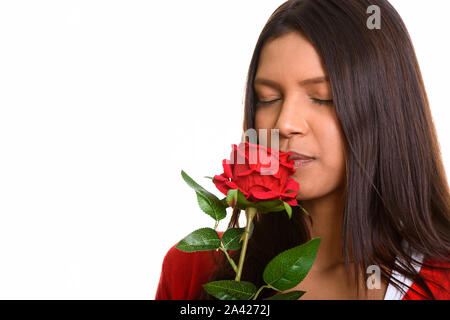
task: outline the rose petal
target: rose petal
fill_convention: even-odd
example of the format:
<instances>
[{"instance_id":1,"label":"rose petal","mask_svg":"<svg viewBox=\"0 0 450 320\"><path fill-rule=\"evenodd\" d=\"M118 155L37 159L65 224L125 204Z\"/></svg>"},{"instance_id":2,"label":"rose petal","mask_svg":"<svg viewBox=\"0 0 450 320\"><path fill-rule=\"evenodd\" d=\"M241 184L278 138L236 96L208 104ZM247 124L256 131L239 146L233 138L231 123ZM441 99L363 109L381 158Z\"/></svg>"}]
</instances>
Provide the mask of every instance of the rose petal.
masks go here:
<instances>
[{"instance_id":1,"label":"rose petal","mask_svg":"<svg viewBox=\"0 0 450 320\"><path fill-rule=\"evenodd\" d=\"M280 164L285 167L290 168L294 168L294 166L295 162L293 160L289 160L287 161L281 161Z\"/></svg>"},{"instance_id":2,"label":"rose petal","mask_svg":"<svg viewBox=\"0 0 450 320\"><path fill-rule=\"evenodd\" d=\"M216 180L224 182L222 181L228 181L228 179L223 172L221 175L215 175L213 178L213 183Z\"/></svg>"},{"instance_id":3,"label":"rose petal","mask_svg":"<svg viewBox=\"0 0 450 320\"><path fill-rule=\"evenodd\" d=\"M247 170L242 172L240 172L235 175L239 177L249 175L253 172L255 171L252 169Z\"/></svg>"},{"instance_id":4,"label":"rose petal","mask_svg":"<svg viewBox=\"0 0 450 320\"><path fill-rule=\"evenodd\" d=\"M288 200L290 201L284 201L287 203L292 206L297 206L298 204L297 199L293 198L295 199Z\"/></svg>"},{"instance_id":5,"label":"rose petal","mask_svg":"<svg viewBox=\"0 0 450 320\"><path fill-rule=\"evenodd\" d=\"M279 179L280 179L284 176L286 176L285 170L282 166L281 168L278 164L278 167L275 167L269 170L270 169L264 170L260 170L263 172L271 172L271 175L276 178Z\"/></svg>"},{"instance_id":6,"label":"rose petal","mask_svg":"<svg viewBox=\"0 0 450 320\"><path fill-rule=\"evenodd\" d=\"M271 190L272 191L262 192L257 191L253 190L250 190L251 195L256 198L258 199L265 200L274 198L279 197L280 194Z\"/></svg>"},{"instance_id":7,"label":"rose petal","mask_svg":"<svg viewBox=\"0 0 450 320\"><path fill-rule=\"evenodd\" d=\"M254 163L253 164L250 160L248 165L251 169L253 171L260 173L261 165L259 162Z\"/></svg>"},{"instance_id":8,"label":"rose petal","mask_svg":"<svg viewBox=\"0 0 450 320\"><path fill-rule=\"evenodd\" d=\"M234 150L234 160L235 160L234 164L243 164L248 163L248 154L244 149L238 148Z\"/></svg>"},{"instance_id":9,"label":"rose petal","mask_svg":"<svg viewBox=\"0 0 450 320\"><path fill-rule=\"evenodd\" d=\"M224 194L227 195L229 189L230 189L224 182L218 181L215 182L213 181L217 189Z\"/></svg>"},{"instance_id":10,"label":"rose petal","mask_svg":"<svg viewBox=\"0 0 450 320\"><path fill-rule=\"evenodd\" d=\"M284 191L290 190L295 191L297 191L299 188L299 183L293 179L292 178L288 178L287 181Z\"/></svg>"},{"instance_id":11,"label":"rose petal","mask_svg":"<svg viewBox=\"0 0 450 320\"><path fill-rule=\"evenodd\" d=\"M258 155L258 150L255 146L254 148L255 145L250 145L252 146L247 146L245 151L246 153L246 158L248 161L249 165L253 165L258 164L260 163Z\"/></svg>"},{"instance_id":12,"label":"rose petal","mask_svg":"<svg viewBox=\"0 0 450 320\"><path fill-rule=\"evenodd\" d=\"M285 198L295 198L297 194L296 192L291 192L293 193L281 193L280 195Z\"/></svg>"},{"instance_id":13,"label":"rose petal","mask_svg":"<svg viewBox=\"0 0 450 320\"><path fill-rule=\"evenodd\" d=\"M271 191L271 189L264 185L263 185L256 184L252 185L252 191L257 192L266 192Z\"/></svg>"},{"instance_id":14,"label":"rose petal","mask_svg":"<svg viewBox=\"0 0 450 320\"><path fill-rule=\"evenodd\" d=\"M225 159L222 162L223 167L224 171L224 173L228 178L232 179L233 177L232 168L229 160Z\"/></svg>"},{"instance_id":15,"label":"rose petal","mask_svg":"<svg viewBox=\"0 0 450 320\"><path fill-rule=\"evenodd\" d=\"M234 182L230 181L225 181L225 183L229 188L233 189L237 189L238 187Z\"/></svg>"}]
</instances>

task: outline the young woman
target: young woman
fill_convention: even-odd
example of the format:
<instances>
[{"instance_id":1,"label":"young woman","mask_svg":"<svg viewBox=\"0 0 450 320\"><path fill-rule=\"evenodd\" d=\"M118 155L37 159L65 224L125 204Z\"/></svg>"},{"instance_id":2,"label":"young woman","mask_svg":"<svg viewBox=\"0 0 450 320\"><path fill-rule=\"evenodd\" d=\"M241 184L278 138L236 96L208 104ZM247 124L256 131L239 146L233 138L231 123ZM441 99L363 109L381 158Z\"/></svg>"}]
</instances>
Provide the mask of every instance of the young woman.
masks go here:
<instances>
[{"instance_id":1,"label":"young woman","mask_svg":"<svg viewBox=\"0 0 450 320\"><path fill-rule=\"evenodd\" d=\"M273 13L260 35L249 67L245 106L244 129L278 129L280 150L293 152L313 159L300 167L300 160L293 177L301 186L296 198L310 214L310 219L295 206L291 221L286 214L272 213L259 215L255 221L254 233L249 241L242 280L251 281L258 287L263 284L262 275L264 267L276 254L305 242L314 237L322 237L317 257L308 275L294 290L307 291L300 299L450 299L450 194L426 93L414 49L405 26L395 9L385 0L297 0L285 2ZM234 271L219 252L182 253L173 246L165 257L156 299L212 299L200 285L213 280L234 279ZM367 7L377 5L380 10L380 29L368 29ZM370 265L380 269L380 285L371 289L366 282ZM238 227L239 211L234 211L228 227ZM259 296L262 300L276 292L265 288ZM230 253L236 262L239 258L239 251Z\"/></svg>"}]
</instances>

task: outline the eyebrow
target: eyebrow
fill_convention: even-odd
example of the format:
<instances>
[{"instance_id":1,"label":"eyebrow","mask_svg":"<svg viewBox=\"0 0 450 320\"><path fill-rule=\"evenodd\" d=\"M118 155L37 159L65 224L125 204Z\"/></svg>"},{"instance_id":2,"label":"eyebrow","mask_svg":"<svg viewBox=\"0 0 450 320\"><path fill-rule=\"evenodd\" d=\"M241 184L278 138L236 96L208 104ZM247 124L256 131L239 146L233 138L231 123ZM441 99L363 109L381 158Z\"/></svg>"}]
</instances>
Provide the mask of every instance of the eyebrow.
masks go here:
<instances>
[{"instance_id":1,"label":"eyebrow","mask_svg":"<svg viewBox=\"0 0 450 320\"><path fill-rule=\"evenodd\" d=\"M326 82L329 82L329 78L326 76L322 76L320 77L316 77L303 80L298 82L298 85L303 86L310 84L314 84ZM261 78L257 78L254 80L254 84L259 84L268 86L279 89L279 84L274 81L267 79Z\"/></svg>"}]
</instances>

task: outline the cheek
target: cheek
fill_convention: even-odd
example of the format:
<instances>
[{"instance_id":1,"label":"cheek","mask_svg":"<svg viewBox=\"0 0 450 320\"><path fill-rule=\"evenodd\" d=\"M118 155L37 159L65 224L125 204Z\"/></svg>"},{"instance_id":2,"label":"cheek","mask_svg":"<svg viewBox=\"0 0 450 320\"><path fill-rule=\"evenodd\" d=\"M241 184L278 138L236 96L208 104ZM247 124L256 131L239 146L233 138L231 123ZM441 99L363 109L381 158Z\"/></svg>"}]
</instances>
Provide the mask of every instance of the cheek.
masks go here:
<instances>
[{"instance_id":1,"label":"cheek","mask_svg":"<svg viewBox=\"0 0 450 320\"><path fill-rule=\"evenodd\" d=\"M256 129L261 128L269 129L274 127L274 126L276 122L276 115L273 110L267 107L258 107L255 113L255 127Z\"/></svg>"},{"instance_id":2,"label":"cheek","mask_svg":"<svg viewBox=\"0 0 450 320\"><path fill-rule=\"evenodd\" d=\"M257 110L255 113L255 121L254 125L256 130L258 130L260 128L265 128L264 121L265 123L266 119L262 114L261 111Z\"/></svg>"},{"instance_id":3,"label":"cheek","mask_svg":"<svg viewBox=\"0 0 450 320\"><path fill-rule=\"evenodd\" d=\"M296 199L303 200L318 198L333 192L342 187L345 182L346 169L344 143L339 130L333 129L333 125L329 124L327 128L324 127L322 131L316 131L316 142L319 148L320 152L316 163L308 168L299 168L292 178L300 184L300 192Z\"/></svg>"},{"instance_id":4,"label":"cheek","mask_svg":"<svg viewBox=\"0 0 450 320\"><path fill-rule=\"evenodd\" d=\"M326 126L319 137L321 154L323 155L322 161L323 159L323 164L327 171L331 171L333 174L333 176L337 176L341 177L343 172L345 172L345 158L344 141L344 137L340 128L337 123L333 122Z\"/></svg>"},{"instance_id":5,"label":"cheek","mask_svg":"<svg viewBox=\"0 0 450 320\"><path fill-rule=\"evenodd\" d=\"M271 147L271 133L270 129L274 128L276 122L275 117L269 110L261 108L260 108L256 111L255 116L255 129L257 130L259 138L264 139L259 141L260 144L265 145L269 147ZM267 129L265 138L262 138L260 135L259 129Z\"/></svg>"}]
</instances>

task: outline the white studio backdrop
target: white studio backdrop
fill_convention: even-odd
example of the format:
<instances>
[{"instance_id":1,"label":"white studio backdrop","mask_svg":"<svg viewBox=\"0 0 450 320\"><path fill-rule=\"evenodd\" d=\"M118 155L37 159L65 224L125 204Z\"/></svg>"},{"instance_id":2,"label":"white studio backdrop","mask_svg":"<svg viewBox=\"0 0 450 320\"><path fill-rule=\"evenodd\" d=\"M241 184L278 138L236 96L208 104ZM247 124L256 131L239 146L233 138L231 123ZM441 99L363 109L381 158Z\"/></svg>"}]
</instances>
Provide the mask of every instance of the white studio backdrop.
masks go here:
<instances>
[{"instance_id":1,"label":"white studio backdrop","mask_svg":"<svg viewBox=\"0 0 450 320\"><path fill-rule=\"evenodd\" d=\"M66 1L0 1L0 299L154 299L164 255L171 246L196 228L214 225L213 221L199 209L194 192L183 181L180 174L182 169L213 193L223 196L205 176L222 173L221 160L229 156L232 143L239 143L242 128L245 79L252 52L260 31L271 14L283 1L270 0L196 1ZM447 0L434 0L430 7L417 0L391 0L409 29L423 74L448 176L450 161L448 82L450 47L444 39L450 29L446 15L450 6ZM227 219L219 224L219 230L226 229Z\"/></svg>"}]
</instances>

